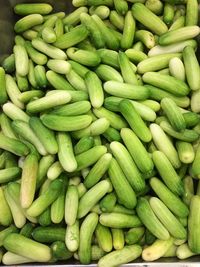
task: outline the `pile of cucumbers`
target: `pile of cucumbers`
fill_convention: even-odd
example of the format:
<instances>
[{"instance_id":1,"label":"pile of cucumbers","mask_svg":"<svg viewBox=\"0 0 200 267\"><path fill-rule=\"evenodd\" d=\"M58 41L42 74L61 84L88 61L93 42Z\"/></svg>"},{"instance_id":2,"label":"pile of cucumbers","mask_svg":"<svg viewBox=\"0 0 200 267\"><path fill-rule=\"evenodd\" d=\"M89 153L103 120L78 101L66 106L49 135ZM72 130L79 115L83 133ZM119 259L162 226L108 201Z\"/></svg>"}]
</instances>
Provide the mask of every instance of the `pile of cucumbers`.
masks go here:
<instances>
[{"instance_id":1,"label":"pile of cucumbers","mask_svg":"<svg viewBox=\"0 0 200 267\"><path fill-rule=\"evenodd\" d=\"M98 267L114 267L136 260L153 261L163 257L177 257L182 260L200 253L200 68L196 54L200 29L198 25L198 0L72 0L75 10L70 15L62 11L53 14L53 7L47 3L17 4L13 10L19 17L14 27L16 35L12 53L5 58L0 69L0 102L1 106L0 127L0 260L7 265L37 262L54 263L60 261L67 263L76 260L85 265L98 260Z\"/></svg>"}]
</instances>

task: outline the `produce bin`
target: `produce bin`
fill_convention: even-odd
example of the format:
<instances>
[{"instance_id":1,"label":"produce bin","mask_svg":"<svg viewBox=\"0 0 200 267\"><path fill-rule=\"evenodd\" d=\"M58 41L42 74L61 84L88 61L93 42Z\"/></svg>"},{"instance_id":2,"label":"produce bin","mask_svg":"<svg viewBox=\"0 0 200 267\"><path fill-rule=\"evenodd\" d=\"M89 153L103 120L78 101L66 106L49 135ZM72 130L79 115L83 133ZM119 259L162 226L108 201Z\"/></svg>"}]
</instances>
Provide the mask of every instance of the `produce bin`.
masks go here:
<instances>
[{"instance_id":1,"label":"produce bin","mask_svg":"<svg viewBox=\"0 0 200 267\"><path fill-rule=\"evenodd\" d=\"M72 5L71 0L14 0L0 0L0 63L8 55L9 55L12 49L14 41L14 32L13 27L15 22L17 18L13 11L13 7L18 3L44 2L50 3L54 8L54 12L63 11L69 14L73 9ZM195 256L187 260L182 261L175 258L167 258L155 261L156 262L145 262L140 259L137 260L133 263L123 265L123 267L165 267L188 267L193 266L200 267L200 256ZM88 266L93 267L98 266L94 263L87 265L83 265L75 261L65 261L67 262L62 262L54 264L42 264L38 263L32 264L24 264L19 266L63 266L70 267L74 266L79 267L84 267Z\"/></svg>"}]
</instances>

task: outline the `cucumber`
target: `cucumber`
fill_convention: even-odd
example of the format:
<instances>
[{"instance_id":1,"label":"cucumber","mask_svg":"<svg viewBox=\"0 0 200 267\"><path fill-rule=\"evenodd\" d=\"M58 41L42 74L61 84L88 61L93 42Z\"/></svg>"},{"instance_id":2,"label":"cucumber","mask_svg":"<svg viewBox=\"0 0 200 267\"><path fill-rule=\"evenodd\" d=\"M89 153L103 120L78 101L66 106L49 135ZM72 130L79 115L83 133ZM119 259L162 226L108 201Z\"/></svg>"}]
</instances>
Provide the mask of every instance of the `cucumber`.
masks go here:
<instances>
[{"instance_id":1,"label":"cucumber","mask_svg":"<svg viewBox=\"0 0 200 267\"><path fill-rule=\"evenodd\" d=\"M70 259L73 255L73 253L69 251L66 247L64 242L60 241L57 241L53 242L51 246L52 252L53 257L57 260L66 260Z\"/></svg>"},{"instance_id":2,"label":"cucumber","mask_svg":"<svg viewBox=\"0 0 200 267\"><path fill-rule=\"evenodd\" d=\"M145 183L142 177L142 176L130 155L128 151L121 143L114 141L115 142L111 142L110 147L111 150L116 159L125 175L128 181L135 191L138 192L142 191L145 187Z\"/></svg>"},{"instance_id":3,"label":"cucumber","mask_svg":"<svg viewBox=\"0 0 200 267\"><path fill-rule=\"evenodd\" d=\"M59 106L55 108L51 111L51 114L59 115L64 116L73 116L85 114L91 109L91 105L89 101L86 101L82 100L84 101L79 101L74 103L63 105L59 107Z\"/></svg>"},{"instance_id":4,"label":"cucumber","mask_svg":"<svg viewBox=\"0 0 200 267\"><path fill-rule=\"evenodd\" d=\"M95 245L93 245L92 248L92 260L96 261L103 257L105 254L105 253L99 246Z\"/></svg>"},{"instance_id":5,"label":"cucumber","mask_svg":"<svg viewBox=\"0 0 200 267\"><path fill-rule=\"evenodd\" d=\"M169 239L170 236L168 231L158 219L152 209L147 199L143 198L138 199L138 203L136 209L138 216L142 222L150 232L158 238L158 239L165 240Z\"/></svg>"},{"instance_id":6,"label":"cucumber","mask_svg":"<svg viewBox=\"0 0 200 267\"><path fill-rule=\"evenodd\" d=\"M91 210L93 206L95 206L102 197L109 191L110 187L110 183L106 180L102 181L93 186L90 190L85 193L80 200L78 210L78 218L82 218L83 217Z\"/></svg>"},{"instance_id":7,"label":"cucumber","mask_svg":"<svg viewBox=\"0 0 200 267\"><path fill-rule=\"evenodd\" d=\"M100 64L96 69L95 71L99 78L104 81L106 82L107 81L114 81L122 83L123 82L123 78L120 73L120 72L115 69L112 67L108 65L102 64Z\"/></svg>"},{"instance_id":8,"label":"cucumber","mask_svg":"<svg viewBox=\"0 0 200 267\"><path fill-rule=\"evenodd\" d=\"M71 31L64 34L58 37L55 43L54 42L54 46L60 49L66 49L68 48L76 45L82 41L87 38L88 34L88 32L87 28L83 25L79 25L72 29Z\"/></svg>"},{"instance_id":9,"label":"cucumber","mask_svg":"<svg viewBox=\"0 0 200 267\"><path fill-rule=\"evenodd\" d=\"M6 168L2 170L0 170L0 183L6 183L16 179L19 178L19 177L21 173L21 169L18 167L9 167L11 168Z\"/></svg>"},{"instance_id":10,"label":"cucumber","mask_svg":"<svg viewBox=\"0 0 200 267\"><path fill-rule=\"evenodd\" d=\"M122 229L120 229L112 228L111 231L112 231L113 245L114 249L117 250L123 249L125 241L124 238L124 233Z\"/></svg>"},{"instance_id":11,"label":"cucumber","mask_svg":"<svg viewBox=\"0 0 200 267\"><path fill-rule=\"evenodd\" d=\"M189 247L187 243L183 244L179 246L178 247L176 251L176 254L177 258L183 260L193 256L197 254L193 252L192 252Z\"/></svg>"},{"instance_id":12,"label":"cucumber","mask_svg":"<svg viewBox=\"0 0 200 267\"><path fill-rule=\"evenodd\" d=\"M16 120L12 122L12 126L14 130L19 136L32 144L41 155L45 156L47 153L47 152L40 140L38 138L32 130L29 125L29 124L23 121L17 120Z\"/></svg>"},{"instance_id":13,"label":"cucumber","mask_svg":"<svg viewBox=\"0 0 200 267\"><path fill-rule=\"evenodd\" d=\"M75 155L81 154L82 153L88 150L93 147L94 143L94 138L90 136L86 136L84 137L83 137L78 141L74 147L74 151Z\"/></svg>"},{"instance_id":14,"label":"cucumber","mask_svg":"<svg viewBox=\"0 0 200 267\"><path fill-rule=\"evenodd\" d=\"M6 200L3 189L4 188L0 187L0 222L2 226L9 226L12 222L12 214L9 206Z\"/></svg>"},{"instance_id":15,"label":"cucumber","mask_svg":"<svg viewBox=\"0 0 200 267\"><path fill-rule=\"evenodd\" d=\"M29 121L29 124L31 128L34 132L35 134L39 139L49 154L56 154L58 151L58 145L56 141L54 133L43 125L40 119L36 117L31 117Z\"/></svg>"},{"instance_id":16,"label":"cucumber","mask_svg":"<svg viewBox=\"0 0 200 267\"><path fill-rule=\"evenodd\" d=\"M144 235L145 231L145 228L143 227L134 227L136 228L132 228L127 232L125 234L125 240L127 244L128 245L132 245L137 243L141 240Z\"/></svg>"},{"instance_id":17,"label":"cucumber","mask_svg":"<svg viewBox=\"0 0 200 267\"><path fill-rule=\"evenodd\" d=\"M76 170L77 168L77 163L74 155L71 138L69 134L67 133L59 133L57 134L58 150L58 158L60 163L65 171L70 172L72 172Z\"/></svg>"},{"instance_id":18,"label":"cucumber","mask_svg":"<svg viewBox=\"0 0 200 267\"><path fill-rule=\"evenodd\" d=\"M140 256L142 252L142 248L138 245L133 245L131 246L126 246L122 249L120 250L114 251L104 256L99 260L98 265L100 267L108 267L106 266L112 267L127 263L132 261L136 259Z\"/></svg>"},{"instance_id":19,"label":"cucumber","mask_svg":"<svg viewBox=\"0 0 200 267\"><path fill-rule=\"evenodd\" d=\"M45 15L49 14L52 10L53 9L52 6L46 3L34 3L36 4L30 3L32 4L26 3L28 4L19 4L15 5L14 10L15 13L19 15L25 15L37 13L38 14Z\"/></svg>"},{"instance_id":20,"label":"cucumber","mask_svg":"<svg viewBox=\"0 0 200 267\"><path fill-rule=\"evenodd\" d=\"M149 129L144 122L141 117L137 112L134 107L129 100L123 100L119 103L119 107L120 111L127 121L131 128L140 139L144 142L150 142L152 137Z\"/></svg>"},{"instance_id":21,"label":"cucumber","mask_svg":"<svg viewBox=\"0 0 200 267\"><path fill-rule=\"evenodd\" d=\"M13 104L8 102L9 103L4 104L2 108L3 108L4 113L12 120L20 120L24 121L28 123L28 122L30 118L26 113L17 106ZM1 117L2 131L4 128L4 123L7 124L6 121L5 115L3 113ZM7 136L9 137L17 139L13 132L13 136Z\"/></svg>"},{"instance_id":22,"label":"cucumber","mask_svg":"<svg viewBox=\"0 0 200 267\"><path fill-rule=\"evenodd\" d=\"M181 54L177 53L171 53L167 54L164 54L151 57L148 58L140 62L137 67L137 71L141 74L143 74L147 72L157 71L162 69L168 67L169 63L172 58L176 57L180 58L181 56Z\"/></svg>"},{"instance_id":23,"label":"cucumber","mask_svg":"<svg viewBox=\"0 0 200 267\"><path fill-rule=\"evenodd\" d=\"M177 149L179 157L181 161L182 162L186 164L192 163L193 162L195 157L195 153L193 147L191 143L181 141L177 141L176 144Z\"/></svg>"},{"instance_id":24,"label":"cucumber","mask_svg":"<svg viewBox=\"0 0 200 267\"><path fill-rule=\"evenodd\" d=\"M34 228L34 224L32 223L26 223L20 231L20 234L28 238L31 238L31 235Z\"/></svg>"},{"instance_id":25,"label":"cucumber","mask_svg":"<svg viewBox=\"0 0 200 267\"><path fill-rule=\"evenodd\" d=\"M58 91L51 91L52 94L47 96L47 95L41 98L30 102L27 106L27 111L31 113L37 113L51 108L56 106L68 103L71 99L71 98L70 94L66 91L62 90L64 91L56 90Z\"/></svg>"},{"instance_id":26,"label":"cucumber","mask_svg":"<svg viewBox=\"0 0 200 267\"><path fill-rule=\"evenodd\" d=\"M15 58L15 63L16 71L18 75L23 77L27 75L29 71L29 66L28 55L26 50L24 46L22 45L15 45L13 49L14 54Z\"/></svg>"},{"instance_id":27,"label":"cucumber","mask_svg":"<svg viewBox=\"0 0 200 267\"><path fill-rule=\"evenodd\" d=\"M27 146L20 141L6 136L1 133L0 134L0 148L1 148L5 150L9 151L14 154L20 156L24 156L28 154L29 152L29 150Z\"/></svg>"},{"instance_id":28,"label":"cucumber","mask_svg":"<svg viewBox=\"0 0 200 267\"><path fill-rule=\"evenodd\" d=\"M131 99L136 100L144 100L148 98L149 96L149 92L148 88L141 85L134 85L127 83L122 83L118 81L107 81L104 85L104 90L109 94L118 97Z\"/></svg>"},{"instance_id":29,"label":"cucumber","mask_svg":"<svg viewBox=\"0 0 200 267\"><path fill-rule=\"evenodd\" d=\"M155 197L151 197L149 201L151 207L158 218L166 228L168 230L172 237L179 239L186 239L187 235L187 233L185 229L182 225L178 220L165 205L162 201Z\"/></svg>"},{"instance_id":30,"label":"cucumber","mask_svg":"<svg viewBox=\"0 0 200 267\"><path fill-rule=\"evenodd\" d=\"M85 178L84 180L84 184L88 189L95 185L101 179L108 169L112 158L112 155L109 153L107 153L103 155L90 170L88 174Z\"/></svg>"},{"instance_id":31,"label":"cucumber","mask_svg":"<svg viewBox=\"0 0 200 267\"><path fill-rule=\"evenodd\" d=\"M8 235L12 233L16 233L18 232L18 228L12 224L10 226L0 231L0 247L4 246L3 245L3 242L4 240Z\"/></svg>"},{"instance_id":32,"label":"cucumber","mask_svg":"<svg viewBox=\"0 0 200 267\"><path fill-rule=\"evenodd\" d=\"M45 192L35 199L31 205L27 210L27 214L30 216L36 217L40 215L44 210L52 204L59 195L61 191L63 184L63 182L59 179L56 180L51 182L49 187L46 192Z\"/></svg>"},{"instance_id":33,"label":"cucumber","mask_svg":"<svg viewBox=\"0 0 200 267\"><path fill-rule=\"evenodd\" d=\"M184 131L180 132L174 130L170 124L166 121L162 121L160 124L161 128L169 135L175 138L176 139L191 143L192 142L196 141L198 139L199 135L195 130L185 129Z\"/></svg>"},{"instance_id":34,"label":"cucumber","mask_svg":"<svg viewBox=\"0 0 200 267\"><path fill-rule=\"evenodd\" d=\"M195 37L200 33L200 29L199 27L195 25L196 26L186 26L176 30L172 30L165 33L161 36L159 38L159 44L163 46L173 44L178 42L185 41L191 39Z\"/></svg>"},{"instance_id":35,"label":"cucumber","mask_svg":"<svg viewBox=\"0 0 200 267\"><path fill-rule=\"evenodd\" d=\"M163 98L161 101L161 106L163 110L170 122L173 128L178 131L182 131L186 129L186 123L182 113L181 112L179 108L173 100L169 98Z\"/></svg>"},{"instance_id":36,"label":"cucumber","mask_svg":"<svg viewBox=\"0 0 200 267\"><path fill-rule=\"evenodd\" d=\"M150 125L150 130L152 135L153 141L157 148L165 154L170 161L174 168L178 168L181 166L181 162L180 161L179 156L174 146L167 135L165 133L160 126L154 123Z\"/></svg>"},{"instance_id":37,"label":"cucumber","mask_svg":"<svg viewBox=\"0 0 200 267\"><path fill-rule=\"evenodd\" d=\"M132 209L136 206L136 202L137 202L135 193L131 186L127 180L116 160L113 158L112 158L108 171L109 176L112 184L114 188L118 199L120 204L122 204L127 208ZM126 194L124 193L125 191L126 193Z\"/></svg>"},{"instance_id":38,"label":"cucumber","mask_svg":"<svg viewBox=\"0 0 200 267\"><path fill-rule=\"evenodd\" d=\"M142 259L146 261L153 261L158 259L162 257L168 250L172 245L173 243L173 238L169 238L168 240L157 240L150 246L144 249L142 253Z\"/></svg>"},{"instance_id":39,"label":"cucumber","mask_svg":"<svg viewBox=\"0 0 200 267\"><path fill-rule=\"evenodd\" d=\"M103 251L107 252L107 253L111 251L113 246L113 242L111 232L109 228L100 224L101 223L98 223L96 228L95 233L99 247L103 249Z\"/></svg>"},{"instance_id":40,"label":"cucumber","mask_svg":"<svg viewBox=\"0 0 200 267\"><path fill-rule=\"evenodd\" d=\"M193 253L200 253L200 243L198 238L199 234L199 229L200 231L199 225L199 221L200 215L199 217L200 211L200 204L199 206L200 200L200 196L196 195L192 197L190 205L190 211L188 219L188 243L189 247Z\"/></svg>"},{"instance_id":41,"label":"cucumber","mask_svg":"<svg viewBox=\"0 0 200 267\"><path fill-rule=\"evenodd\" d=\"M91 38L93 42L95 47L99 48L103 48L105 45L105 40L103 38L102 34L100 30L96 24L94 20L91 16L86 13L88 12L82 12L80 16L81 23L86 27L89 32ZM78 13L78 10L77 11Z\"/></svg>"},{"instance_id":42,"label":"cucumber","mask_svg":"<svg viewBox=\"0 0 200 267\"><path fill-rule=\"evenodd\" d=\"M49 168L53 163L55 159L55 156L53 155L49 155L42 157L39 162L38 169L38 171L36 183L36 188L38 189L44 181L46 178L47 172Z\"/></svg>"},{"instance_id":43,"label":"cucumber","mask_svg":"<svg viewBox=\"0 0 200 267\"><path fill-rule=\"evenodd\" d=\"M145 6L144 4L140 3L135 3L132 7L132 11L134 18L144 25L146 27L156 34L159 35L161 35L167 32L167 25L157 16L146 7Z\"/></svg>"},{"instance_id":44,"label":"cucumber","mask_svg":"<svg viewBox=\"0 0 200 267\"><path fill-rule=\"evenodd\" d=\"M26 263L30 263L35 261L29 258L25 257L24 257L14 253L10 252L6 252L3 256L2 261L3 264L8 265L21 264Z\"/></svg>"},{"instance_id":45,"label":"cucumber","mask_svg":"<svg viewBox=\"0 0 200 267\"><path fill-rule=\"evenodd\" d=\"M142 223L138 217L136 215L132 215L128 214L111 212L112 213L102 213L100 216L99 220L102 225L113 228L121 229L125 228L138 227L142 225Z\"/></svg>"},{"instance_id":46,"label":"cucumber","mask_svg":"<svg viewBox=\"0 0 200 267\"><path fill-rule=\"evenodd\" d=\"M146 149L142 143L136 135L132 130L127 128L123 128L120 133L123 140L128 150L136 164L139 170L144 173L148 173L152 171L154 167L153 161L146 150Z\"/></svg>"},{"instance_id":47,"label":"cucumber","mask_svg":"<svg viewBox=\"0 0 200 267\"><path fill-rule=\"evenodd\" d=\"M11 75L6 74L5 79L6 77L6 88L7 94L9 97L12 103L21 109L25 108L24 107L24 104L20 101L18 100L18 96L22 95L21 94L21 93L14 79Z\"/></svg>"},{"instance_id":48,"label":"cucumber","mask_svg":"<svg viewBox=\"0 0 200 267\"><path fill-rule=\"evenodd\" d=\"M168 159L163 152L159 151L155 151L152 155L154 163L160 175L164 182L171 191L176 194L181 195L182 195L184 191L182 182L180 178L176 172Z\"/></svg>"},{"instance_id":49,"label":"cucumber","mask_svg":"<svg viewBox=\"0 0 200 267\"><path fill-rule=\"evenodd\" d=\"M67 189L65 200L65 220L66 224L72 226L75 222L77 217L79 201L79 197L77 187L73 185L69 185Z\"/></svg>"},{"instance_id":50,"label":"cucumber","mask_svg":"<svg viewBox=\"0 0 200 267\"><path fill-rule=\"evenodd\" d=\"M125 53L120 51L118 55L118 58L121 71L123 79L124 79L125 83L133 84L134 85L138 85L138 83L136 75L132 67L128 57Z\"/></svg>"},{"instance_id":51,"label":"cucumber","mask_svg":"<svg viewBox=\"0 0 200 267\"><path fill-rule=\"evenodd\" d=\"M175 96L175 95L163 90L158 88L154 86L148 85L144 85L149 88L150 93L150 97L151 99L159 101L166 97L170 98L180 107L188 107L190 101L188 97L180 96Z\"/></svg>"},{"instance_id":52,"label":"cucumber","mask_svg":"<svg viewBox=\"0 0 200 267\"><path fill-rule=\"evenodd\" d=\"M183 53L183 59L185 68L186 76L187 81L189 86L191 89L192 90L198 90L199 88L200 81L199 64L196 56L195 51L191 46L188 46L184 48Z\"/></svg>"},{"instance_id":53,"label":"cucumber","mask_svg":"<svg viewBox=\"0 0 200 267\"><path fill-rule=\"evenodd\" d=\"M154 72L146 72L142 77L143 81L148 84L155 86L164 90L176 96L187 96L190 90L187 84L184 82L174 77L167 75ZM178 91L177 89L178 87Z\"/></svg>"},{"instance_id":54,"label":"cucumber","mask_svg":"<svg viewBox=\"0 0 200 267\"><path fill-rule=\"evenodd\" d=\"M46 77L48 81L55 89L60 90L66 90L71 91L75 90L71 84L61 75L51 70L48 70L46 73Z\"/></svg>"},{"instance_id":55,"label":"cucumber","mask_svg":"<svg viewBox=\"0 0 200 267\"><path fill-rule=\"evenodd\" d=\"M69 24L76 25L80 20L80 16L82 13L86 13L88 12L88 8L84 6L79 8L78 8L72 12L68 14L67 15L66 17L64 12L63 24L66 25L71 25Z\"/></svg>"},{"instance_id":56,"label":"cucumber","mask_svg":"<svg viewBox=\"0 0 200 267\"><path fill-rule=\"evenodd\" d=\"M60 227L56 226L57 227L51 226L46 226L48 227L40 226L38 227L37 227L33 230L32 235L33 239L39 242L44 243L52 243L56 241L65 241L65 231L66 231L64 227Z\"/></svg>"},{"instance_id":57,"label":"cucumber","mask_svg":"<svg viewBox=\"0 0 200 267\"><path fill-rule=\"evenodd\" d=\"M14 233L12 233L7 236L4 240L3 244L5 248L9 251L20 255L28 258L37 262L48 262L51 258L51 252L49 247L45 245L27 238L22 235Z\"/></svg>"},{"instance_id":58,"label":"cucumber","mask_svg":"<svg viewBox=\"0 0 200 267\"><path fill-rule=\"evenodd\" d=\"M98 145L82 153L81 153L75 157L78 165L77 171L81 170L90 166L97 162L97 160L107 152L107 148L106 147L102 145Z\"/></svg>"},{"instance_id":59,"label":"cucumber","mask_svg":"<svg viewBox=\"0 0 200 267\"><path fill-rule=\"evenodd\" d=\"M65 211L65 199L66 189L68 185L68 180L65 174L61 174L60 178L62 179L63 177L64 184L63 188L58 198L52 203L51 208L51 221L56 224L60 223L63 220Z\"/></svg>"},{"instance_id":60,"label":"cucumber","mask_svg":"<svg viewBox=\"0 0 200 267\"><path fill-rule=\"evenodd\" d=\"M115 206L117 199L115 193L112 192L104 196L100 202L100 208L102 212L112 212Z\"/></svg>"},{"instance_id":61,"label":"cucumber","mask_svg":"<svg viewBox=\"0 0 200 267\"><path fill-rule=\"evenodd\" d=\"M166 187L158 178L154 177L150 179L150 184L152 188L156 194L171 211L177 216L183 218L187 217L189 213L189 209L188 208L181 199Z\"/></svg>"},{"instance_id":62,"label":"cucumber","mask_svg":"<svg viewBox=\"0 0 200 267\"><path fill-rule=\"evenodd\" d=\"M34 26L38 25L43 23L44 19L43 19L42 15L38 14L32 14L28 15L22 18L15 23L14 28L14 29L16 33L21 33L33 27Z\"/></svg>"},{"instance_id":63,"label":"cucumber","mask_svg":"<svg viewBox=\"0 0 200 267\"><path fill-rule=\"evenodd\" d=\"M21 180L20 195L20 199L21 207L24 208L29 208L32 203L34 199L36 188L36 183L38 168L38 158L37 156L33 154L29 154L26 158L23 166Z\"/></svg>"},{"instance_id":64,"label":"cucumber","mask_svg":"<svg viewBox=\"0 0 200 267\"><path fill-rule=\"evenodd\" d=\"M43 65L47 63L47 56L43 54L38 51L33 47L31 42L30 41L26 41L25 43L25 47L27 51L28 55L33 62L39 65Z\"/></svg>"},{"instance_id":65,"label":"cucumber","mask_svg":"<svg viewBox=\"0 0 200 267\"><path fill-rule=\"evenodd\" d=\"M123 34L120 43L121 48L125 50L132 47L134 39L135 27L136 25L135 21L134 16L133 16L131 11L128 11L128 4L123 0L119 0L121 1L114 0L114 3L118 3L118 2L122 1L122 3L125 3L126 8L127 6L127 11L123 14L121 15L125 15L124 21Z\"/></svg>"},{"instance_id":66,"label":"cucumber","mask_svg":"<svg viewBox=\"0 0 200 267\"><path fill-rule=\"evenodd\" d=\"M65 241L66 247L67 247L69 251L73 252L77 251L77 250L79 246L79 222L78 220L71 226L68 225L66 230Z\"/></svg>"},{"instance_id":67,"label":"cucumber","mask_svg":"<svg viewBox=\"0 0 200 267\"><path fill-rule=\"evenodd\" d=\"M6 90L6 82L5 75L5 71L1 66L0 69L0 104L2 104L6 103L6 102L8 98Z\"/></svg>"},{"instance_id":68,"label":"cucumber","mask_svg":"<svg viewBox=\"0 0 200 267\"><path fill-rule=\"evenodd\" d=\"M68 57L67 56L61 49L57 48L54 46L50 44L45 43L41 38L35 38L37 39L33 39L32 42L31 41L33 47L37 50L43 53L51 58L56 59L64 60Z\"/></svg>"},{"instance_id":69,"label":"cucumber","mask_svg":"<svg viewBox=\"0 0 200 267\"><path fill-rule=\"evenodd\" d=\"M91 261L91 245L92 237L98 222L98 215L95 213L89 213L91 214L87 215L82 223L81 227L80 228L80 242L79 249L78 253L80 261L83 264L89 264Z\"/></svg>"},{"instance_id":70,"label":"cucumber","mask_svg":"<svg viewBox=\"0 0 200 267\"><path fill-rule=\"evenodd\" d=\"M85 80L89 95L90 100L93 107L95 108L99 108L102 106L104 98L103 88L102 87L101 82L97 75L93 72L89 71L91 72L87 72L87 73L85 76Z\"/></svg>"},{"instance_id":71,"label":"cucumber","mask_svg":"<svg viewBox=\"0 0 200 267\"><path fill-rule=\"evenodd\" d=\"M91 116L87 115L69 116L62 116L49 114L45 114L41 116L41 119L44 125L50 129L57 131L75 131L86 128L86 127L90 125L92 120Z\"/></svg>"},{"instance_id":72,"label":"cucumber","mask_svg":"<svg viewBox=\"0 0 200 267\"><path fill-rule=\"evenodd\" d=\"M67 54L70 59L75 61L83 65L90 67L94 67L100 64L100 57L96 52L79 49L71 47L67 49Z\"/></svg>"},{"instance_id":73,"label":"cucumber","mask_svg":"<svg viewBox=\"0 0 200 267\"><path fill-rule=\"evenodd\" d=\"M109 49L117 50L119 47L119 41L110 29L105 25L103 20L98 16L95 14L94 13L91 17L95 22L102 35L102 36L105 41L106 45Z\"/></svg>"}]
</instances>

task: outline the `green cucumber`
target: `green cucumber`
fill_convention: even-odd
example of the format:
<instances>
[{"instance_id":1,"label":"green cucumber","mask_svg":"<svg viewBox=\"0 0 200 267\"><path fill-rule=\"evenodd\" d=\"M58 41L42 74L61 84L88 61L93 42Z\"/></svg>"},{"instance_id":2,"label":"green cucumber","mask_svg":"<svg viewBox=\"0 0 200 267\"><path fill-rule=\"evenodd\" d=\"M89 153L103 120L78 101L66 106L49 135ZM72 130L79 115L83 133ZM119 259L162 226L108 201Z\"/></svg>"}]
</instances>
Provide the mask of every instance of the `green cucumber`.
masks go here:
<instances>
[{"instance_id":1,"label":"green cucumber","mask_svg":"<svg viewBox=\"0 0 200 267\"><path fill-rule=\"evenodd\" d=\"M5 248L9 251L20 255L28 258L37 262L48 262L51 258L51 252L49 247L45 245L38 242L32 240L19 234L13 233L7 236L4 240L3 244Z\"/></svg>"},{"instance_id":2,"label":"green cucumber","mask_svg":"<svg viewBox=\"0 0 200 267\"><path fill-rule=\"evenodd\" d=\"M112 158L108 171L109 176L112 184L116 192L119 203L124 205L126 208L133 209L136 205L136 196L134 191L129 183L126 178L122 170L117 161L113 158ZM124 193L125 191L126 193L126 194Z\"/></svg>"},{"instance_id":3,"label":"green cucumber","mask_svg":"<svg viewBox=\"0 0 200 267\"><path fill-rule=\"evenodd\" d=\"M147 199L143 198L138 199L138 203L136 209L138 216L142 222L150 232L158 238L158 239L165 240L169 239L170 236L168 231L164 226L159 220L156 216L151 207Z\"/></svg>"}]
</instances>

